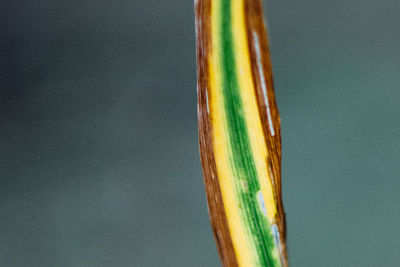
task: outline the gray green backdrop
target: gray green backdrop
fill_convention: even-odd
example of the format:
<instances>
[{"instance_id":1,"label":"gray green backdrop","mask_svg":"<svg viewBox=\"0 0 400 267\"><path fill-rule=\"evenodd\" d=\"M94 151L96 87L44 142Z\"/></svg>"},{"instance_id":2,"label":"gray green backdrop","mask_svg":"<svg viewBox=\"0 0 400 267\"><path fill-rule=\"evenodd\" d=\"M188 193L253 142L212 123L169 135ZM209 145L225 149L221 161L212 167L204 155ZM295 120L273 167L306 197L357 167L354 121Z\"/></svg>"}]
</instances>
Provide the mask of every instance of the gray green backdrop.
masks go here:
<instances>
[{"instance_id":1,"label":"gray green backdrop","mask_svg":"<svg viewBox=\"0 0 400 267\"><path fill-rule=\"evenodd\" d=\"M74 267L177 266L220 266L208 219L197 144L194 18L192 0L152 0L2 0L0 4L0 267L70 266ZM301 1L297 0L266 1L276 93L282 119L283 157L283 194L287 218L290 263L293 267L362 266L400 266L400 141L400 2L396 0Z\"/></svg>"}]
</instances>

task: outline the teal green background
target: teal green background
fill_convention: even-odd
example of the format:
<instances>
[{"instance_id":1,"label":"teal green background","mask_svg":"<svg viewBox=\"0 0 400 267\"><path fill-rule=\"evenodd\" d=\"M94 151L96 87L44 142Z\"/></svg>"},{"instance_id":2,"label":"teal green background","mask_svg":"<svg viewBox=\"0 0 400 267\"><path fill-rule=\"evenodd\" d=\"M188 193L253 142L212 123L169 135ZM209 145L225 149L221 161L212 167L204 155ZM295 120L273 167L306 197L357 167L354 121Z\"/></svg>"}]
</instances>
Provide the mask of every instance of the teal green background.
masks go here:
<instances>
[{"instance_id":1,"label":"teal green background","mask_svg":"<svg viewBox=\"0 0 400 267\"><path fill-rule=\"evenodd\" d=\"M220 266L208 219L197 144L196 91L193 1L125 0L118 1L100 0L37 0L0 1L0 266L94 266ZM398 121L400 114L400 2L395 0L301 1L266 1L277 100L282 118L283 164L283 194L287 217L290 266L399 266L400 186L400 127Z\"/></svg>"}]
</instances>

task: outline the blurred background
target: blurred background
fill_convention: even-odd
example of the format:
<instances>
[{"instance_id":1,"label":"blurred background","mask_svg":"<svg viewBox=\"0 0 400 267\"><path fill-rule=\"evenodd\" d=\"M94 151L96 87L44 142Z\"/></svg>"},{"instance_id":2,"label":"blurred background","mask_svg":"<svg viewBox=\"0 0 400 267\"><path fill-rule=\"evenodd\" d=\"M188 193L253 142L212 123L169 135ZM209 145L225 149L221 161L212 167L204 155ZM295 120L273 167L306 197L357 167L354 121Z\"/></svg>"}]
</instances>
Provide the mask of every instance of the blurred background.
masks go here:
<instances>
[{"instance_id":1,"label":"blurred background","mask_svg":"<svg viewBox=\"0 0 400 267\"><path fill-rule=\"evenodd\" d=\"M106 0L4 0L0 5L0 266L94 266L220 266L208 218L197 143L195 43L193 1L127 0L116 1ZM399 122L400 110L400 2L396 0L290 1L264 1L268 22L277 100L282 118L283 160L283 195L287 216L289 255L292 266L398 266L400 259L400 193L400 126Z\"/></svg>"}]
</instances>

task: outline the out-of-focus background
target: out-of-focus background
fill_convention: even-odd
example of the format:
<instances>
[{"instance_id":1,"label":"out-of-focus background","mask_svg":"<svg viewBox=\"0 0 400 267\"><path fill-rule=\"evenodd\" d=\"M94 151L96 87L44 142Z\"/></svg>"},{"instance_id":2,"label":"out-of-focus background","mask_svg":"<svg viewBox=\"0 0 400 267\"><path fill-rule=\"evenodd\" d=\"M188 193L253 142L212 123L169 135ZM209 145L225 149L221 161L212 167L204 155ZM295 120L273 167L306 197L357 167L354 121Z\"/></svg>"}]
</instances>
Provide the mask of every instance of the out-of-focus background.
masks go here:
<instances>
[{"instance_id":1,"label":"out-of-focus background","mask_svg":"<svg viewBox=\"0 0 400 267\"><path fill-rule=\"evenodd\" d=\"M0 266L83 266L220 266L208 218L197 143L195 46L193 1L127 0L116 1L106 0L6 0L0 2ZM400 74L400 2L396 0L291 1L264 1L268 20L276 93L282 119L283 157L283 195L287 216L289 255L292 266L398 266L400 259L400 215L398 209L400 205Z\"/></svg>"}]
</instances>

